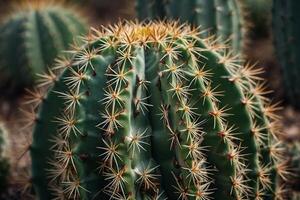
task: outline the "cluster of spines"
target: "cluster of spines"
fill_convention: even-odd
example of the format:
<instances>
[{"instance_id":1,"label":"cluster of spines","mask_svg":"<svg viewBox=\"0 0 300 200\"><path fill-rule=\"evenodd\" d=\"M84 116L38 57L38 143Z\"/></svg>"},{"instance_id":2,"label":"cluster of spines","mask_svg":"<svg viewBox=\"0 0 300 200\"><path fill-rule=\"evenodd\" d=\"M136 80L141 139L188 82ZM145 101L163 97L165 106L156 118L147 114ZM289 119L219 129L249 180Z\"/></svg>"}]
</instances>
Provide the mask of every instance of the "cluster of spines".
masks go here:
<instances>
[{"instance_id":1,"label":"cluster of spines","mask_svg":"<svg viewBox=\"0 0 300 200\"><path fill-rule=\"evenodd\" d=\"M61 195L68 198L77 198L89 190L81 180L77 166L80 155L75 155L72 149L72 143L85 134L80 128L83 122L80 117L80 109L76 109L85 98L89 98L87 82L92 80L97 72L92 63L102 59L107 50L116 59L107 69L103 78L101 87L105 88L101 100L101 123L97 123L97 127L104 131L102 137L99 169L103 174L103 181L107 183L104 192L115 198L132 198L136 181L147 190L153 190L154 196L162 197L159 182L167 176L172 179L174 195L179 198L211 199L217 191L218 187L228 187L232 196L237 199L264 199L270 195L279 198L285 190L281 187L275 188L276 182L274 173L285 176L285 168L281 147L277 140L277 117L273 112L275 108L262 96L266 93L264 84L258 84L260 71L249 64L244 68L228 54L220 55L205 47L214 44L208 40L202 43L197 36L198 31L171 24L160 23L144 25L132 24L118 25L103 32L96 31L96 36L88 38L85 49L77 51L71 62L67 62L68 75L63 78L67 92L52 91L65 101L64 115L53 120L58 124L58 136L52 139L53 144L54 160L49 161L53 168L48 173L52 180L50 189L54 190L54 195ZM150 137L156 137L151 135L147 115L151 117L150 124L154 122L163 124L162 129L170 134L166 136L168 146L163 146L171 151L169 163L165 169L158 170L158 166L151 158L151 151L158 151L162 149L155 145L159 150L148 148L151 144ZM234 106L223 104L238 100L241 106L248 111L252 137L243 135L237 119L229 118L236 113ZM230 181L222 185L222 172L212 168L211 162L218 162L217 158L223 161L222 165L229 167ZM145 73L152 80L150 84L144 74L146 60L141 60L141 54L153 54L155 71ZM219 85L224 82L235 85L238 89L241 99L228 99L226 85ZM209 62L210 58L218 68L223 68L222 77L217 76ZM146 158L150 163L142 163L143 169L133 167L140 161L139 157ZM43 76L52 78L43 82L58 81L53 76ZM153 111L148 112L147 107L153 105ZM146 95L149 89L155 96ZM158 106L160 111L160 116L155 112ZM132 128L136 128L136 134L132 134ZM97 43L97 49L91 47ZM246 137L252 141L243 141ZM165 173L170 166L169 174ZM129 158L126 152L131 152Z\"/></svg>"},{"instance_id":2,"label":"cluster of spines","mask_svg":"<svg viewBox=\"0 0 300 200\"><path fill-rule=\"evenodd\" d=\"M140 20L159 19L173 19L185 23L187 22L195 26L201 26L202 30L207 30L203 36L214 35L219 37L222 42L221 43L227 42L235 52L241 52L243 49L243 27L242 13L240 2L236 0L192 0L188 1L182 0L172 0L168 1L152 0L148 1L142 0L136 0L136 8L138 16Z\"/></svg>"}]
</instances>

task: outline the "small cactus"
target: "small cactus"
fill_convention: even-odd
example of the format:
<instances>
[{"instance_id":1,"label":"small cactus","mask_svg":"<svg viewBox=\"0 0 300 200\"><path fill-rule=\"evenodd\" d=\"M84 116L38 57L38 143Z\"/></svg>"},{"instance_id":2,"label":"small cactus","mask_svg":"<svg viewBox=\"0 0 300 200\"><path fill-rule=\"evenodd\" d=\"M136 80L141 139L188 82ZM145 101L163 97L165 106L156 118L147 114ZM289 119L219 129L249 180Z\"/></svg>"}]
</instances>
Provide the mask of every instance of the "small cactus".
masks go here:
<instances>
[{"instance_id":1,"label":"small cactus","mask_svg":"<svg viewBox=\"0 0 300 200\"><path fill-rule=\"evenodd\" d=\"M34 105L30 119L33 126L33 141L30 148L32 161L32 183L39 199L152 199L281 199L284 194L284 190L279 181L287 176L285 159L282 146L277 136L280 132L278 125L278 116L273 112L278 109L263 95L267 92L259 77L262 71L249 64L244 65L211 38L199 38L199 30L171 22L161 22L142 24L128 22L118 24L93 33L85 39L86 44L71 53L69 62L60 62L55 68L56 79L44 80L48 85L48 93L31 102L38 102L40 106Z\"/></svg>"},{"instance_id":2,"label":"small cactus","mask_svg":"<svg viewBox=\"0 0 300 200\"><path fill-rule=\"evenodd\" d=\"M291 104L300 109L300 87L299 89L300 81L300 41L298 38L300 31L300 16L299 12L300 6L300 2L297 0L291 0L287 1L283 0L274 0L273 5L273 13L272 17L273 25L273 35L275 47L275 52L282 69L283 75L283 82L286 93L287 99Z\"/></svg>"},{"instance_id":3,"label":"small cactus","mask_svg":"<svg viewBox=\"0 0 300 200\"><path fill-rule=\"evenodd\" d=\"M1 97L15 96L26 87L32 84L36 73L41 73L53 64L56 57L62 50L66 50L74 41L74 37L86 33L86 26L79 15L77 15L76 10L58 4L50 3L43 1L28 0L17 4L10 15L4 18L0 26L0 81Z\"/></svg>"},{"instance_id":4,"label":"small cactus","mask_svg":"<svg viewBox=\"0 0 300 200\"><path fill-rule=\"evenodd\" d=\"M136 8L138 16L140 20L151 19L174 19L184 23L187 22L200 27L204 30L209 30L205 34L209 33L218 36L222 42L226 41L236 53L241 53L243 50L243 31L242 29L243 19L240 7L239 0L136 0Z\"/></svg>"}]
</instances>

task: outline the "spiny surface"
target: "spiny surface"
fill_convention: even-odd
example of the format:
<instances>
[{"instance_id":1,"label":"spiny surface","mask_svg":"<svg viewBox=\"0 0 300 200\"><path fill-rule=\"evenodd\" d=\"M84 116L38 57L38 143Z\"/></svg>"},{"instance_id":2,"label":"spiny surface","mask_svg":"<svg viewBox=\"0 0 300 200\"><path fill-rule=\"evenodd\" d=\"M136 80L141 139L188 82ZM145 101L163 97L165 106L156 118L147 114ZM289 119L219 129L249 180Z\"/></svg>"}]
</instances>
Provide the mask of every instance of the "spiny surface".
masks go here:
<instances>
[{"instance_id":1,"label":"spiny surface","mask_svg":"<svg viewBox=\"0 0 300 200\"><path fill-rule=\"evenodd\" d=\"M0 82L1 97L7 97L16 95L22 90L34 82L34 78L37 73L41 73L53 65L55 58L64 50L68 49L74 41L75 37L86 32L86 26L81 17L77 13L75 9L69 8L59 3L54 3L43 1L28 0L19 2L12 10L10 15L4 18L0 26L0 68L1 72L0 76L1 84Z\"/></svg>"},{"instance_id":2,"label":"spiny surface","mask_svg":"<svg viewBox=\"0 0 300 200\"><path fill-rule=\"evenodd\" d=\"M33 120L29 125L34 124L33 141L31 146L32 168L32 181L36 192L40 199L90 199L94 198L109 199L253 199L268 199L281 198L285 190L279 183L280 177L285 178L286 172L283 150L277 137L280 132L278 125L278 117L274 112L277 108L263 95L267 92L259 75L263 71L251 65L241 66L241 62L227 52L225 47L216 43L213 38L199 38L200 31L184 25L160 22L145 24L137 24L128 22L105 28L87 37L85 45L71 52L71 59L60 61L52 74L57 74L55 78L45 79L42 86L48 85L48 91L44 96L38 95L29 101L35 103L32 110L38 110L37 115L33 112L29 118ZM44 86L38 90L45 90Z\"/></svg>"}]
</instances>

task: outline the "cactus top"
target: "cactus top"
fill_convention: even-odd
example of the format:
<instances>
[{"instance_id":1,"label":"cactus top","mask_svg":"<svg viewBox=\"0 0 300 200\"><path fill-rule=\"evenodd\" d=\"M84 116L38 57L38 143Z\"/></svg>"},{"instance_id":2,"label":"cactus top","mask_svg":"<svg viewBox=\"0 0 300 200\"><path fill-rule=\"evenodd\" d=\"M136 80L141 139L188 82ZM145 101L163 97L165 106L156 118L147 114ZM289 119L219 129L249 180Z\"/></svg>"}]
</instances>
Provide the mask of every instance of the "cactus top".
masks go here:
<instances>
[{"instance_id":1,"label":"cactus top","mask_svg":"<svg viewBox=\"0 0 300 200\"><path fill-rule=\"evenodd\" d=\"M206 36L210 34L216 35L218 37L223 41L227 42L235 52L243 52L244 39L242 27L243 21L243 16L240 9L240 2L236 0L165 0L136 0L136 8L139 19L143 20L148 19L172 19L190 23L196 26L201 26L203 29L208 30L205 34Z\"/></svg>"},{"instance_id":2,"label":"cactus top","mask_svg":"<svg viewBox=\"0 0 300 200\"><path fill-rule=\"evenodd\" d=\"M31 146L33 185L40 199L58 198L67 199L90 199L94 198L109 199L265 199L280 198L285 190L279 183L280 177L286 178L285 161L278 135L278 117L274 112L277 108L263 95L267 92L258 75L263 71L248 64L244 66L227 52L226 48L212 38L201 39L199 30L175 23L156 22L145 24L127 22L111 26L86 37L86 44L71 51L71 59L59 62L56 68L59 72L51 72L51 79L46 74L43 86L51 83L45 96L37 95L36 101L41 103L38 113L31 116L34 122L33 142Z\"/></svg>"}]
</instances>

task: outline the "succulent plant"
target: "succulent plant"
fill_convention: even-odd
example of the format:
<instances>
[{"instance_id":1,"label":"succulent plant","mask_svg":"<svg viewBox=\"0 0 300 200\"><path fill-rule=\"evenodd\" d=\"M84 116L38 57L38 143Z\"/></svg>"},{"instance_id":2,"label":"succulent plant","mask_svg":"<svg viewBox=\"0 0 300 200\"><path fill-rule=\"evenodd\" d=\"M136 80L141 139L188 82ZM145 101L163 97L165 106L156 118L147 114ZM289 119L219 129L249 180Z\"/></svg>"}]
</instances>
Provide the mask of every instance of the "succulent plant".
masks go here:
<instances>
[{"instance_id":1,"label":"succulent plant","mask_svg":"<svg viewBox=\"0 0 300 200\"><path fill-rule=\"evenodd\" d=\"M238 0L169 0L136 0L136 8L138 16L140 20L153 19L173 19L178 20L181 22L187 22L200 27L204 30L208 30L203 35L212 34L218 36L222 42L227 41L233 50L240 53L243 49L243 34L242 28L243 18L241 13L240 5Z\"/></svg>"},{"instance_id":2,"label":"succulent plant","mask_svg":"<svg viewBox=\"0 0 300 200\"><path fill-rule=\"evenodd\" d=\"M8 146L8 142L6 130L2 124L0 124L0 194L2 193L7 186L8 180L9 170L9 166L8 155L6 155L7 150Z\"/></svg>"},{"instance_id":3,"label":"succulent plant","mask_svg":"<svg viewBox=\"0 0 300 200\"><path fill-rule=\"evenodd\" d=\"M285 190L278 181L287 176L285 157L281 144L277 137L280 132L277 121L278 117L274 112L277 108L263 95L267 92L259 77L261 70L249 64L242 66L240 61L230 54L211 37L203 38L199 36L199 30L171 22L159 22L143 24L127 22L96 31L87 37L84 45L71 53L70 60L57 63L56 70L56 78L46 79L48 91L45 95L36 95L32 102L36 102L29 117L33 126L33 141L30 148L32 161L32 182L39 199L157 199L280 199Z\"/></svg>"},{"instance_id":4,"label":"succulent plant","mask_svg":"<svg viewBox=\"0 0 300 200\"><path fill-rule=\"evenodd\" d=\"M1 97L5 97L12 96L17 94L26 87L32 85L36 73L41 73L53 64L56 57L63 50L68 49L73 42L75 37L86 32L86 25L76 10L56 3L56 4L45 1L28 0L15 5L11 14L4 18L0 26L0 68L1 72L0 77L0 81Z\"/></svg>"},{"instance_id":5,"label":"succulent plant","mask_svg":"<svg viewBox=\"0 0 300 200\"><path fill-rule=\"evenodd\" d=\"M289 102L296 107L300 107L299 101L300 99L300 90L298 86L300 83L300 40L297 39L299 34L300 28L300 19L298 10L300 7L300 2L296 0L287 1L281 0L274 0L273 5L273 14L272 18L273 24L273 35L275 47L275 51L283 72L283 83L285 87L286 95Z\"/></svg>"}]
</instances>

